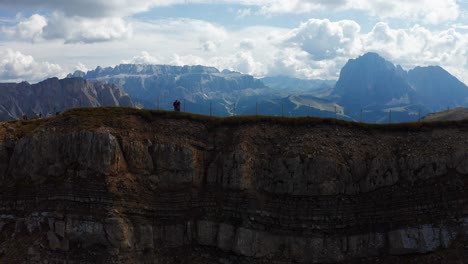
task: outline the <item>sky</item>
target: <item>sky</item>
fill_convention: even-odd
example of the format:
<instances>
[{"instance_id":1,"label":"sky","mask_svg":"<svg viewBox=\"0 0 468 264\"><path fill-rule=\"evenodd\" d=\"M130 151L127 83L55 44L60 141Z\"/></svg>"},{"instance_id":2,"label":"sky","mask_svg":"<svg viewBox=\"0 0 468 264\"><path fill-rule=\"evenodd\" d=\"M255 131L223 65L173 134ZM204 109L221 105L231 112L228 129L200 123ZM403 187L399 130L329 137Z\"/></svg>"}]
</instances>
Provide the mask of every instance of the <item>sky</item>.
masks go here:
<instances>
[{"instance_id":1,"label":"sky","mask_svg":"<svg viewBox=\"0 0 468 264\"><path fill-rule=\"evenodd\" d=\"M375 52L408 70L417 66L440 65L468 85L468 0L230 0L16 0L0 0L0 82L37 82L50 77L62 78L76 70L84 71L126 63L184 65L203 65L238 71L259 77L281 75L307 79L337 79L341 69L347 61L368 52Z\"/></svg>"}]
</instances>

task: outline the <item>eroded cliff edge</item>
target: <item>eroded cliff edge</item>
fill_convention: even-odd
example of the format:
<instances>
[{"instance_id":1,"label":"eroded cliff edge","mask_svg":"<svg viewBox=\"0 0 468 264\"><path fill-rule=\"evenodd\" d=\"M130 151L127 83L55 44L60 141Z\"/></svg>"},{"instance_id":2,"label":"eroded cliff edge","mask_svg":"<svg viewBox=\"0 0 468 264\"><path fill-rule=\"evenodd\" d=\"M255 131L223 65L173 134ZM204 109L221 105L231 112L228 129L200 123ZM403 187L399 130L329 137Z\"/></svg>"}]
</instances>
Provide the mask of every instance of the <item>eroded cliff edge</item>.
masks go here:
<instances>
[{"instance_id":1,"label":"eroded cliff edge","mask_svg":"<svg viewBox=\"0 0 468 264\"><path fill-rule=\"evenodd\" d=\"M376 261L392 263L462 263L466 258L468 223L468 122L390 126L364 126L331 120L250 118L214 119L160 112L149 112L126 109L106 108L73 110L53 119L0 124L0 263L38 263L67 261L73 263L372 263Z\"/></svg>"}]
</instances>

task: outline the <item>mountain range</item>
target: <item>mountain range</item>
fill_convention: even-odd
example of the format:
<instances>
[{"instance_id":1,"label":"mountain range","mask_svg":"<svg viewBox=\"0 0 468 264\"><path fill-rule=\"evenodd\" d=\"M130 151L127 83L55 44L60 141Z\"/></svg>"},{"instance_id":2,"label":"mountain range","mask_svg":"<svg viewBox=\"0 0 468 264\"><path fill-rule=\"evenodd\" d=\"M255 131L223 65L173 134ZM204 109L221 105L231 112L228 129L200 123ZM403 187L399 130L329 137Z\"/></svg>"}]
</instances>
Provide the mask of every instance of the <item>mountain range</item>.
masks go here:
<instances>
[{"instance_id":1,"label":"mountain range","mask_svg":"<svg viewBox=\"0 0 468 264\"><path fill-rule=\"evenodd\" d=\"M30 84L26 82L18 83L0 83L0 120L4 121L18 119L25 115L29 117L54 115L53 114L72 108L81 107L114 106L122 106L133 107L135 106L132 100L121 88L114 84L110 84L92 81L88 81L82 78L69 78L65 79L51 78L35 84Z\"/></svg>"},{"instance_id":2,"label":"mountain range","mask_svg":"<svg viewBox=\"0 0 468 264\"><path fill-rule=\"evenodd\" d=\"M172 103L176 98L182 102L182 111L217 116L244 115L307 116L333 117L342 119L375 123L414 121L430 113L468 105L468 87L439 66L417 67L408 71L388 61L376 53L367 53L357 58L350 59L342 69L338 80L305 80L283 76L268 77L257 79L250 75L198 65L188 66L125 64L105 68L99 67L88 72L76 71L63 80L54 78L32 85L24 82L18 84L8 83L0 84L0 120L16 119L25 113L29 115L52 113L75 107L108 105L117 106L133 106L153 109L172 110Z\"/></svg>"},{"instance_id":3,"label":"mountain range","mask_svg":"<svg viewBox=\"0 0 468 264\"><path fill-rule=\"evenodd\" d=\"M211 103L211 112L222 116L232 114L235 108L244 109L239 103L241 99L248 102L250 97L259 94L264 94L267 87L259 80L252 76L227 70L221 71L213 67L199 66L185 66L149 65L121 64L117 66L104 68L99 67L86 73L78 71L67 77L82 77L86 79L95 80L116 84L122 87L133 99L146 108L171 109L174 99L183 100L188 111L209 115Z\"/></svg>"},{"instance_id":4,"label":"mountain range","mask_svg":"<svg viewBox=\"0 0 468 264\"><path fill-rule=\"evenodd\" d=\"M468 87L439 66L417 67L407 72L375 53L368 53L355 59L350 60L341 70L339 79L334 88L329 99L337 102L344 107L346 115L356 120L363 114L366 122L387 122L392 121L397 122L417 120L421 115L446 109L467 105L468 101Z\"/></svg>"},{"instance_id":5,"label":"mountain range","mask_svg":"<svg viewBox=\"0 0 468 264\"><path fill-rule=\"evenodd\" d=\"M86 72L77 71L69 76L113 83L119 85L136 101L144 107L170 110L172 100L183 98L186 106L186 111L204 114L212 114L220 116L239 114L247 115L251 114L297 116L308 115L334 117L351 120L382 123L391 122L413 121L428 113L466 105L468 96L468 87L439 66L417 67L407 72L400 66L396 66L376 53L367 53L355 59L350 59L342 69L339 78L336 82L328 80L303 80L284 76L266 77L258 80L249 75L226 70L220 71L213 67L195 66L141 65L126 64L105 68L98 67L94 70Z\"/></svg>"}]
</instances>

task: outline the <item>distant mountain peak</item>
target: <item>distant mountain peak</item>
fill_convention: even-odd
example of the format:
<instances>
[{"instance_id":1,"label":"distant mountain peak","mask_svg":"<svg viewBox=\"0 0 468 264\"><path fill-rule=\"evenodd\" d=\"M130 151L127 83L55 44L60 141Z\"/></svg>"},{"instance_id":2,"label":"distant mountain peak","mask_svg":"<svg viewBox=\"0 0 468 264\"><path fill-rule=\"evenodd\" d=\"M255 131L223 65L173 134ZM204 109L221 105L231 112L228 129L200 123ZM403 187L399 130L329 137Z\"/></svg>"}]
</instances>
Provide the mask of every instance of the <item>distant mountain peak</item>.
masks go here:
<instances>
[{"instance_id":1,"label":"distant mountain peak","mask_svg":"<svg viewBox=\"0 0 468 264\"><path fill-rule=\"evenodd\" d=\"M386 60L378 54L373 52L369 52L355 59L349 60L346 65L342 68L339 79L336 84L333 94L339 98L338 101L350 108L360 109L373 105L386 105L392 102L397 102L402 101L401 98L407 98L412 90L406 79L406 73L401 67L397 67L392 63Z\"/></svg>"}]
</instances>

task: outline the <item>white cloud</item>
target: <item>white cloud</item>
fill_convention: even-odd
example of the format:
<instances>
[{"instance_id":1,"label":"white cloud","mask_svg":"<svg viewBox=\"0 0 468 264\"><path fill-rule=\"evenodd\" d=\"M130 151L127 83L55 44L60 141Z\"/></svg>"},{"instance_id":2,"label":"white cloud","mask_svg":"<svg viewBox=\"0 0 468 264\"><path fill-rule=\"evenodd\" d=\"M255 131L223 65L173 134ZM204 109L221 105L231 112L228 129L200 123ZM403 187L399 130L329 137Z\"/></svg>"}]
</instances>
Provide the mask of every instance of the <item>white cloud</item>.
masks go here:
<instances>
[{"instance_id":1,"label":"white cloud","mask_svg":"<svg viewBox=\"0 0 468 264\"><path fill-rule=\"evenodd\" d=\"M83 63L79 62L77 66L76 64L75 70L85 72L89 71L89 67L88 69Z\"/></svg>"},{"instance_id":2,"label":"white cloud","mask_svg":"<svg viewBox=\"0 0 468 264\"><path fill-rule=\"evenodd\" d=\"M410 1L404 0L395 0L391 1L383 0L348 0L348 4L344 9L354 9L363 10L369 12L371 15L382 18L389 18L411 19L415 21L419 21L426 24L437 24L456 20L460 14L460 8L456 1L457 0L414 0Z\"/></svg>"},{"instance_id":3,"label":"white cloud","mask_svg":"<svg viewBox=\"0 0 468 264\"><path fill-rule=\"evenodd\" d=\"M62 13L56 12L49 18L36 14L26 19L20 19L14 27L3 27L2 31L11 36L23 39L27 39L33 41L52 39L60 39L67 43L79 43L77 42L87 43L100 42L128 38L132 33L132 25L121 18L94 18L72 17L67 17Z\"/></svg>"},{"instance_id":4,"label":"white cloud","mask_svg":"<svg viewBox=\"0 0 468 264\"><path fill-rule=\"evenodd\" d=\"M242 19L246 17L251 16L253 13L251 8L244 8L246 9L241 9L237 11L237 19Z\"/></svg>"},{"instance_id":5,"label":"white cloud","mask_svg":"<svg viewBox=\"0 0 468 264\"><path fill-rule=\"evenodd\" d=\"M267 15L298 13L306 13L323 10L330 11L362 10L376 17L383 18L411 19L417 22L427 24L437 24L454 20L463 15L457 0L396 0L390 1L384 0L265 0L218 0L215 4L233 4L247 7L241 8L237 14L241 18L255 13ZM118 17L123 18L164 6L191 4L213 4L214 0L121 0L117 1L101 0L85 0L77 1L47 0L43 1L31 0L12 1L8 0L0 0L0 8L13 8L19 11L29 7L30 11L45 8L51 11L58 11L69 17L77 16L90 18L107 17Z\"/></svg>"},{"instance_id":6,"label":"white cloud","mask_svg":"<svg viewBox=\"0 0 468 264\"><path fill-rule=\"evenodd\" d=\"M209 41L204 41L201 45L203 50L207 52L211 52L216 51L217 47L217 45L214 41L208 40Z\"/></svg>"},{"instance_id":7,"label":"white cloud","mask_svg":"<svg viewBox=\"0 0 468 264\"><path fill-rule=\"evenodd\" d=\"M41 1L31 0L22 0L18 1L4 0L0 0L0 7L7 8L12 8L22 10L28 8L32 10L43 9L48 9L54 11L58 11L62 12L67 16L94 17L92 18L101 17L105 17L126 16L146 11L155 6L161 4L165 4L165 2L171 2L175 3L184 1L160 1L154 0L150 1L144 0L121 0L117 1L101 0L86 0L74 1L52 0L45 0Z\"/></svg>"},{"instance_id":8,"label":"white cloud","mask_svg":"<svg viewBox=\"0 0 468 264\"><path fill-rule=\"evenodd\" d=\"M247 50L251 50L255 48L255 44L253 40L249 39L244 39L238 44L240 45L238 45L240 49Z\"/></svg>"},{"instance_id":9,"label":"white cloud","mask_svg":"<svg viewBox=\"0 0 468 264\"><path fill-rule=\"evenodd\" d=\"M345 4L346 4L347 0L329 0L331 1L323 0L317 0L313 1L309 0L290 0L286 1L282 0L274 0L270 1L254 1L261 6L260 13L265 14L291 13L305 13L313 11L334 8L336 8Z\"/></svg>"},{"instance_id":10,"label":"white cloud","mask_svg":"<svg viewBox=\"0 0 468 264\"><path fill-rule=\"evenodd\" d=\"M185 55L173 54L172 59L169 63L171 65L181 66L188 65L200 65L211 66L210 64L206 62L207 61L202 58L197 56L191 55Z\"/></svg>"},{"instance_id":11,"label":"white cloud","mask_svg":"<svg viewBox=\"0 0 468 264\"><path fill-rule=\"evenodd\" d=\"M266 70L263 64L254 58L254 57L251 51L241 51L237 53L236 53L234 57L230 59L234 60L233 61L231 67L224 67L225 68L232 68L237 71L244 73L247 73L256 76L263 76L266 74Z\"/></svg>"},{"instance_id":12,"label":"white cloud","mask_svg":"<svg viewBox=\"0 0 468 264\"><path fill-rule=\"evenodd\" d=\"M160 59L151 55L150 53L146 51L142 51L140 56L135 56L130 60L122 60L122 62L120 63L127 64L160 64Z\"/></svg>"},{"instance_id":13,"label":"white cloud","mask_svg":"<svg viewBox=\"0 0 468 264\"><path fill-rule=\"evenodd\" d=\"M38 62L31 56L22 54L21 52L8 49L6 51L0 52L0 57L3 57L0 61L0 79L3 81L11 81L15 82L20 81L26 81L33 82L40 81L46 78L56 76L63 77L64 73L62 69L59 65L47 62Z\"/></svg>"},{"instance_id":14,"label":"white cloud","mask_svg":"<svg viewBox=\"0 0 468 264\"><path fill-rule=\"evenodd\" d=\"M79 42L88 43L99 42L129 38L132 33L132 26L122 18L96 18L92 19L80 17L66 17L64 14L56 12L52 16L48 21L48 25L43 28L43 37L47 39L63 39L67 43L75 43Z\"/></svg>"},{"instance_id":15,"label":"white cloud","mask_svg":"<svg viewBox=\"0 0 468 264\"><path fill-rule=\"evenodd\" d=\"M42 37L43 28L47 25L47 21L45 17L38 14L35 14L30 17L26 19L22 19L19 15L17 18L17 26L10 28L3 28L3 31L9 35L12 36L23 39L29 39L35 41Z\"/></svg>"},{"instance_id":16,"label":"white cloud","mask_svg":"<svg viewBox=\"0 0 468 264\"><path fill-rule=\"evenodd\" d=\"M356 22L349 20L344 20L336 22L331 22L327 19L320 20L318 19L310 19L310 20L302 24L296 29L291 32L291 37L287 40L286 44L293 44L310 54L314 60L323 60L337 57L338 56L350 56L358 53L360 46L359 39L360 27Z\"/></svg>"}]
</instances>

